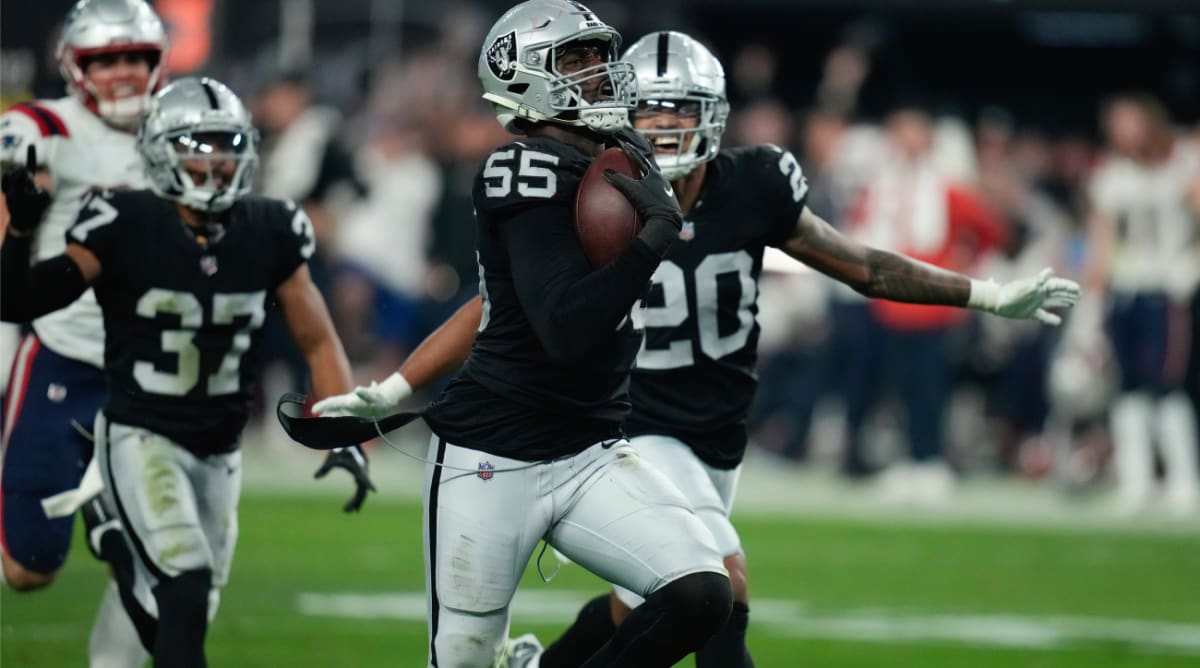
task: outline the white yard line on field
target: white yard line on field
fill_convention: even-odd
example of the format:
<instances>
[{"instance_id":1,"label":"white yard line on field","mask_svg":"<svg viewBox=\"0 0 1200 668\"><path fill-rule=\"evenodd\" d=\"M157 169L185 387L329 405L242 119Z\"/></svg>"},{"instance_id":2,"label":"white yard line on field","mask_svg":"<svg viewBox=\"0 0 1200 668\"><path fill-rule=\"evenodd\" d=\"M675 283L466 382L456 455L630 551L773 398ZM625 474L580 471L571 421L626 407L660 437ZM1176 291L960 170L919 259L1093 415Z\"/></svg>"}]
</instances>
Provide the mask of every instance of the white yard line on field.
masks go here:
<instances>
[{"instance_id":1,"label":"white yard line on field","mask_svg":"<svg viewBox=\"0 0 1200 668\"><path fill-rule=\"evenodd\" d=\"M758 628L778 635L843 640L883 642L931 642L1028 649L1057 649L1075 644L1099 642L1128 644L1143 651L1200 656L1200 624L1090 617L1047 616L1043 617L1008 614L971 614L935 615L878 609L817 614L798 602L781 599L756 599L753 604L753 622ZM426 618L425 595L421 592L365 593L301 593L296 602L302 615L364 619L399 619L423 623ZM546 592L518 592L513 603L514 618L520 623L567 623L595 592L575 591Z\"/></svg>"},{"instance_id":2,"label":"white yard line on field","mask_svg":"<svg viewBox=\"0 0 1200 668\"><path fill-rule=\"evenodd\" d=\"M973 476L958 486L956 494L944 504L928 507L899 503L886 497L873 485L848 483L827 468L783 466L769 456L752 450L746 459L734 508L734 518L824 518L912 525L941 525L952 524L1144 535L1175 536L1190 540L1200 535L1200 517L1173 518L1156 509L1136 517L1119 517L1111 490L1091 495L1068 495L1049 482L1034 483L1005 477ZM244 488L247 495L296 494L343 496L348 486L345 476L313 482L311 472L320 465L321 454L292 445L282 444L271 447L247 448L244 457ZM389 503L418 503L423 485L422 464L380 445L372 454L371 474L379 493L370 495L367 509ZM417 430L410 428L393 435L396 444L413 457L424 457L425 441Z\"/></svg>"}]
</instances>

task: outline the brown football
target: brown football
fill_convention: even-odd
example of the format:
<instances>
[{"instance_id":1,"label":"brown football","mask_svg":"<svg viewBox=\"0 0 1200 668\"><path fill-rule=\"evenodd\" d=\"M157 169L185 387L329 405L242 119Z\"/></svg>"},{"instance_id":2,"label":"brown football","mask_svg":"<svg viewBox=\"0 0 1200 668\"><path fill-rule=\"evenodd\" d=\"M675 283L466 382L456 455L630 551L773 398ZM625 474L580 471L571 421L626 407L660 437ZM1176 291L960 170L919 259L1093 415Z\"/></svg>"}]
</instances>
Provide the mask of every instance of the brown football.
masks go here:
<instances>
[{"instance_id":1,"label":"brown football","mask_svg":"<svg viewBox=\"0 0 1200 668\"><path fill-rule=\"evenodd\" d=\"M576 195L575 208L575 229L585 255L593 267L602 267L615 259L642 229L642 223L632 206L624 196L604 179L603 174L607 168L635 178L640 178L640 173L635 164L621 148L609 148L594 159L582 178Z\"/></svg>"}]
</instances>

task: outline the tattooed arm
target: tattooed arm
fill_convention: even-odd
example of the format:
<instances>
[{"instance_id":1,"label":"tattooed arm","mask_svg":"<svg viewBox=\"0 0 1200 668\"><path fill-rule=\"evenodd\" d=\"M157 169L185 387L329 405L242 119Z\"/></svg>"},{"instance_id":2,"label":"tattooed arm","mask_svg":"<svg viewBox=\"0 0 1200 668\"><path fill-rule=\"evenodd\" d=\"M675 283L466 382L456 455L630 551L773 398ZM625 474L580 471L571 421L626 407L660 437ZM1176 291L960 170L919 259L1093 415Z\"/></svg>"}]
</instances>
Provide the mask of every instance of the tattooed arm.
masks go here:
<instances>
[{"instance_id":1,"label":"tattooed arm","mask_svg":"<svg viewBox=\"0 0 1200 668\"><path fill-rule=\"evenodd\" d=\"M1071 280L1053 277L1048 268L1035 277L999 285L992 281L981 281L894 253L865 246L843 235L806 207L802 212L793 233L780 247L788 255L827 275L848 285L865 296L903 302L976 308L1011 318L1035 318L1047 324L1058 325L1062 318L1044 309L1074 305L1079 296L1079 286Z\"/></svg>"},{"instance_id":2,"label":"tattooed arm","mask_svg":"<svg viewBox=\"0 0 1200 668\"><path fill-rule=\"evenodd\" d=\"M803 211L791 236L781 247L784 252L814 269L848 285L865 296L905 302L966 307L971 290L969 277L891 252L868 247L842 234L806 207Z\"/></svg>"}]
</instances>

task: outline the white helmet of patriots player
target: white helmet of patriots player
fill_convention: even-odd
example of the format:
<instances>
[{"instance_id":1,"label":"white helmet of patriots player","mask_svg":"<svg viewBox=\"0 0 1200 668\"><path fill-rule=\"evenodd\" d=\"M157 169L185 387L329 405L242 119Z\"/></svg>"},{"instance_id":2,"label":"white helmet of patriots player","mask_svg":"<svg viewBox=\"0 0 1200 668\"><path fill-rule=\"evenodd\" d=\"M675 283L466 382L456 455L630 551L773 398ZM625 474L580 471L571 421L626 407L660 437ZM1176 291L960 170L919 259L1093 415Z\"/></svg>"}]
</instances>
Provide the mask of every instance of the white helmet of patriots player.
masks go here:
<instances>
[{"instance_id":1,"label":"white helmet of patriots player","mask_svg":"<svg viewBox=\"0 0 1200 668\"><path fill-rule=\"evenodd\" d=\"M681 32L661 31L644 36L630 47L621 59L634 66L638 82L639 102L636 114L669 114L694 116L698 120L695 128L660 128L639 130L655 147L656 160L664 176L672 180L680 178L717 155L729 112L723 67L714 55L696 40Z\"/></svg>"},{"instance_id":2,"label":"white helmet of patriots player","mask_svg":"<svg viewBox=\"0 0 1200 668\"><path fill-rule=\"evenodd\" d=\"M131 129L135 127L147 105L149 98L163 82L168 40L166 31L161 20L144 0L79 0L69 12L64 24L56 52L57 63L70 91L87 107L114 126ZM150 72L146 87L129 90L102 91L86 74L88 59L103 55L144 51L147 55Z\"/></svg>"},{"instance_id":3,"label":"white helmet of patriots player","mask_svg":"<svg viewBox=\"0 0 1200 668\"><path fill-rule=\"evenodd\" d=\"M249 114L238 97L224 84L209 78L187 77L171 83L153 97L139 130L137 143L151 189L160 196L200 211L217 212L226 210L249 191L258 159L256 149L257 135Z\"/></svg>"},{"instance_id":4,"label":"white helmet of patriots player","mask_svg":"<svg viewBox=\"0 0 1200 668\"><path fill-rule=\"evenodd\" d=\"M616 132L628 124L628 113L634 106L637 93L633 67L617 60L621 39L617 31L601 21L585 5L569 0L530 0L512 8L493 25L483 44L478 63L478 73L484 89L483 98L494 104L499 122L511 131L520 131L515 122L520 118L535 122L550 122L583 127L605 134Z\"/></svg>"}]
</instances>

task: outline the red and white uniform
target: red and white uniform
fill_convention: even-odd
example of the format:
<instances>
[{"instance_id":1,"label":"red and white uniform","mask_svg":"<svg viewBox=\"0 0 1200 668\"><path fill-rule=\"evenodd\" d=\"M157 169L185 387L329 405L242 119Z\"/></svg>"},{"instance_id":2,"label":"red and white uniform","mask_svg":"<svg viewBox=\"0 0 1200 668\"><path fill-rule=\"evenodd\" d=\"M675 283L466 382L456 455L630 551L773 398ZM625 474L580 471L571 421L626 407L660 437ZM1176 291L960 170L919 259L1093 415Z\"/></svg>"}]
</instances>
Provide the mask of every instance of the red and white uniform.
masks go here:
<instances>
[{"instance_id":1,"label":"red and white uniform","mask_svg":"<svg viewBox=\"0 0 1200 668\"><path fill-rule=\"evenodd\" d=\"M99 187L145 187L145 181L133 134L110 127L73 96L54 100L41 100L16 105L0 115L0 163L24 165L28 145L35 145L40 166L47 170L53 179L53 201L36 234L34 257L36 262L61 254L65 248L65 232L75 221L81 201L89 190ZM61 355L99 367L103 366L104 334L102 316L91 289L70 306L35 320L33 326L42 344Z\"/></svg>"}]
</instances>

